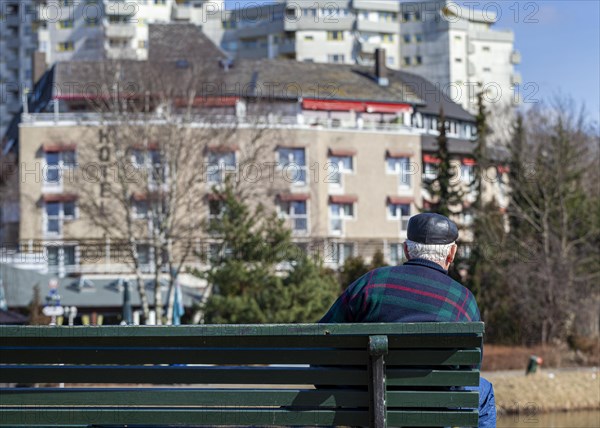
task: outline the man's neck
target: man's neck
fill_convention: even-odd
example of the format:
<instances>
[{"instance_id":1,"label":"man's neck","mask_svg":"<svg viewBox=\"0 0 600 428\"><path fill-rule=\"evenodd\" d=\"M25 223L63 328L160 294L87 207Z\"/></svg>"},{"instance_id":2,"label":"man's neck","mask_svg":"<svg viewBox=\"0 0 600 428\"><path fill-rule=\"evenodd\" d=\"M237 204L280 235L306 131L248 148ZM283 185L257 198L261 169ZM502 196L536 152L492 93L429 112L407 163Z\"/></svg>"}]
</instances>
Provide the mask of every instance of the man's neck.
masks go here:
<instances>
[{"instance_id":1,"label":"man's neck","mask_svg":"<svg viewBox=\"0 0 600 428\"><path fill-rule=\"evenodd\" d=\"M444 274L448 274L448 270L442 265L436 262L432 261L422 258L412 258L407 261L407 264L418 265L424 266L427 267L443 272Z\"/></svg>"}]
</instances>

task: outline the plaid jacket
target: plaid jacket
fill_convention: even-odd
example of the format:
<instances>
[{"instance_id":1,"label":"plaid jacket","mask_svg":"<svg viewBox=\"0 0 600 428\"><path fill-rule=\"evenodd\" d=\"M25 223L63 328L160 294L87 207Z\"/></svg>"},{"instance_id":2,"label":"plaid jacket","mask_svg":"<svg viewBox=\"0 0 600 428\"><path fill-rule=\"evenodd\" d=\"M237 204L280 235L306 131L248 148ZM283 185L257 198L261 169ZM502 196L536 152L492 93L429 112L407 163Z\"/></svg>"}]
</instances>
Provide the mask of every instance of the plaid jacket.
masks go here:
<instances>
[{"instance_id":1,"label":"plaid jacket","mask_svg":"<svg viewBox=\"0 0 600 428\"><path fill-rule=\"evenodd\" d=\"M320 321L322 323L333 323L354 322L358 323L381 322L459 322L480 321L480 313L474 297L469 290L448 276L446 271L435 263L422 259L413 259L400 266L379 268L364 275L349 286Z\"/></svg>"}]
</instances>

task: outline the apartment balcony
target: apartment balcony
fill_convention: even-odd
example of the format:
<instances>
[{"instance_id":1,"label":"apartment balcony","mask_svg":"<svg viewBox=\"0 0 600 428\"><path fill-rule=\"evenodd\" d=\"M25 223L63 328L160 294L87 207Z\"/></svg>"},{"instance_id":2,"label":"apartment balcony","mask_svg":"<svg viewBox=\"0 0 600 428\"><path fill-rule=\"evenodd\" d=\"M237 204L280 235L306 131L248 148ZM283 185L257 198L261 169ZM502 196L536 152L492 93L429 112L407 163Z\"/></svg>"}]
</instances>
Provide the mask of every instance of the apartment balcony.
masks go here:
<instances>
[{"instance_id":1,"label":"apartment balcony","mask_svg":"<svg viewBox=\"0 0 600 428\"><path fill-rule=\"evenodd\" d=\"M349 31L354 28L355 16L339 17L316 17L303 15L299 17L292 17L286 16L284 23L284 30L287 31L317 30L324 31Z\"/></svg>"},{"instance_id":2,"label":"apartment balcony","mask_svg":"<svg viewBox=\"0 0 600 428\"><path fill-rule=\"evenodd\" d=\"M400 12L400 2L394 2L387 0L354 0L353 5L354 9L361 10L369 10L389 12Z\"/></svg>"},{"instance_id":3,"label":"apartment balcony","mask_svg":"<svg viewBox=\"0 0 600 428\"><path fill-rule=\"evenodd\" d=\"M259 23L255 26L239 27L235 30L235 34L238 38L243 39L250 39L260 37L265 37L271 34L279 34L284 32L284 21L275 21L273 22L267 22Z\"/></svg>"},{"instance_id":4,"label":"apartment balcony","mask_svg":"<svg viewBox=\"0 0 600 428\"><path fill-rule=\"evenodd\" d=\"M519 73L516 72L511 75L511 83L514 85L518 85L522 84L522 77L520 73Z\"/></svg>"},{"instance_id":5,"label":"apartment balcony","mask_svg":"<svg viewBox=\"0 0 600 428\"><path fill-rule=\"evenodd\" d=\"M368 42L360 42L361 53L370 54L374 54L376 49L380 47L382 45L378 43Z\"/></svg>"},{"instance_id":6,"label":"apartment balcony","mask_svg":"<svg viewBox=\"0 0 600 428\"><path fill-rule=\"evenodd\" d=\"M513 65L516 65L521 63L521 54L520 52L515 50L511 54L510 60Z\"/></svg>"},{"instance_id":7,"label":"apartment balcony","mask_svg":"<svg viewBox=\"0 0 600 428\"><path fill-rule=\"evenodd\" d=\"M136 33L136 29L134 25L130 24L119 24L105 23L105 34L107 38L113 38L126 39L135 37Z\"/></svg>"},{"instance_id":8,"label":"apartment balcony","mask_svg":"<svg viewBox=\"0 0 600 428\"><path fill-rule=\"evenodd\" d=\"M107 47L106 50L106 54L108 59L137 59L137 54L136 50L130 47Z\"/></svg>"},{"instance_id":9,"label":"apartment balcony","mask_svg":"<svg viewBox=\"0 0 600 428\"><path fill-rule=\"evenodd\" d=\"M293 39L285 39L277 46L277 50L280 55L286 55L295 54L296 52L296 41Z\"/></svg>"},{"instance_id":10,"label":"apartment balcony","mask_svg":"<svg viewBox=\"0 0 600 428\"><path fill-rule=\"evenodd\" d=\"M126 16L130 17L137 12L137 5L129 1L119 0L104 0L104 13L107 15L117 15Z\"/></svg>"},{"instance_id":11,"label":"apartment balcony","mask_svg":"<svg viewBox=\"0 0 600 428\"><path fill-rule=\"evenodd\" d=\"M380 21L360 20L360 18L357 22L357 30L361 31L373 33L387 33L385 34L394 33L399 33L400 27L399 22L389 21Z\"/></svg>"},{"instance_id":12,"label":"apartment balcony","mask_svg":"<svg viewBox=\"0 0 600 428\"><path fill-rule=\"evenodd\" d=\"M9 27L18 27L20 24L20 17L18 13L10 13L5 17L4 21L5 25Z\"/></svg>"},{"instance_id":13,"label":"apartment balcony","mask_svg":"<svg viewBox=\"0 0 600 428\"><path fill-rule=\"evenodd\" d=\"M191 8L189 4L178 4L174 3L172 7L172 11L171 16L172 20L177 21L191 21Z\"/></svg>"}]
</instances>

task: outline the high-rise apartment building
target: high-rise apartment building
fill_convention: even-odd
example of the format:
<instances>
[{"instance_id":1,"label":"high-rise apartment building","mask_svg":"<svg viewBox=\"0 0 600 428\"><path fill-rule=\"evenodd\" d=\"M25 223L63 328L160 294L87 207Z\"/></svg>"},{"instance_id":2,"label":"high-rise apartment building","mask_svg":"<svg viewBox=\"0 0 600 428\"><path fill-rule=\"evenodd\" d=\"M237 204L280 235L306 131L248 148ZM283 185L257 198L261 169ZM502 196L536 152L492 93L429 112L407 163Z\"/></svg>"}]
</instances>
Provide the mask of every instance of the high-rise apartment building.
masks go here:
<instances>
[{"instance_id":1,"label":"high-rise apartment building","mask_svg":"<svg viewBox=\"0 0 600 428\"><path fill-rule=\"evenodd\" d=\"M493 10L474 10L446 0L407 2L380 0L338 0L323 2L282 0L277 4L247 8L242 5L230 11L223 23L225 29L221 45L225 50L243 58L267 58L284 57L309 62L357 64L372 64L375 48L386 48L386 63L389 68L406 70L420 75L435 83L464 107L474 112L474 97L479 90L485 89L489 101L518 102L513 86L521 83L520 75L514 71L514 65L520 63L520 54L514 50L514 34L509 30L498 30L492 27L497 17Z\"/></svg>"},{"instance_id":2,"label":"high-rise apartment building","mask_svg":"<svg viewBox=\"0 0 600 428\"><path fill-rule=\"evenodd\" d=\"M37 45L35 35L33 31L33 23L35 19L34 8L34 0L2 0L0 4L0 137L4 134L12 118L20 109L22 97L25 90L32 87L33 71L32 58Z\"/></svg>"}]
</instances>

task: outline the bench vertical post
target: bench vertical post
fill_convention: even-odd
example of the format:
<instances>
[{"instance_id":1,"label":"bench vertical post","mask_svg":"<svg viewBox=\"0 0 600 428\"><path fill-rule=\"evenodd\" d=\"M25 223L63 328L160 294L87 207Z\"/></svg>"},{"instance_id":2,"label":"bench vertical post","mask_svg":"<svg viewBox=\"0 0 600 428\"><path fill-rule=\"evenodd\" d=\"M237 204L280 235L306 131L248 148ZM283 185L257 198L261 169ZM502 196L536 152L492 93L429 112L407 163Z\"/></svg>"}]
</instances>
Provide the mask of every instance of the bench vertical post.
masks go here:
<instances>
[{"instance_id":1,"label":"bench vertical post","mask_svg":"<svg viewBox=\"0 0 600 428\"><path fill-rule=\"evenodd\" d=\"M387 427L386 413L387 409L386 400L386 382L384 357L388 352L388 339L386 335L369 336L369 359L368 363L369 381L369 407L370 427L375 428L383 428Z\"/></svg>"}]
</instances>

